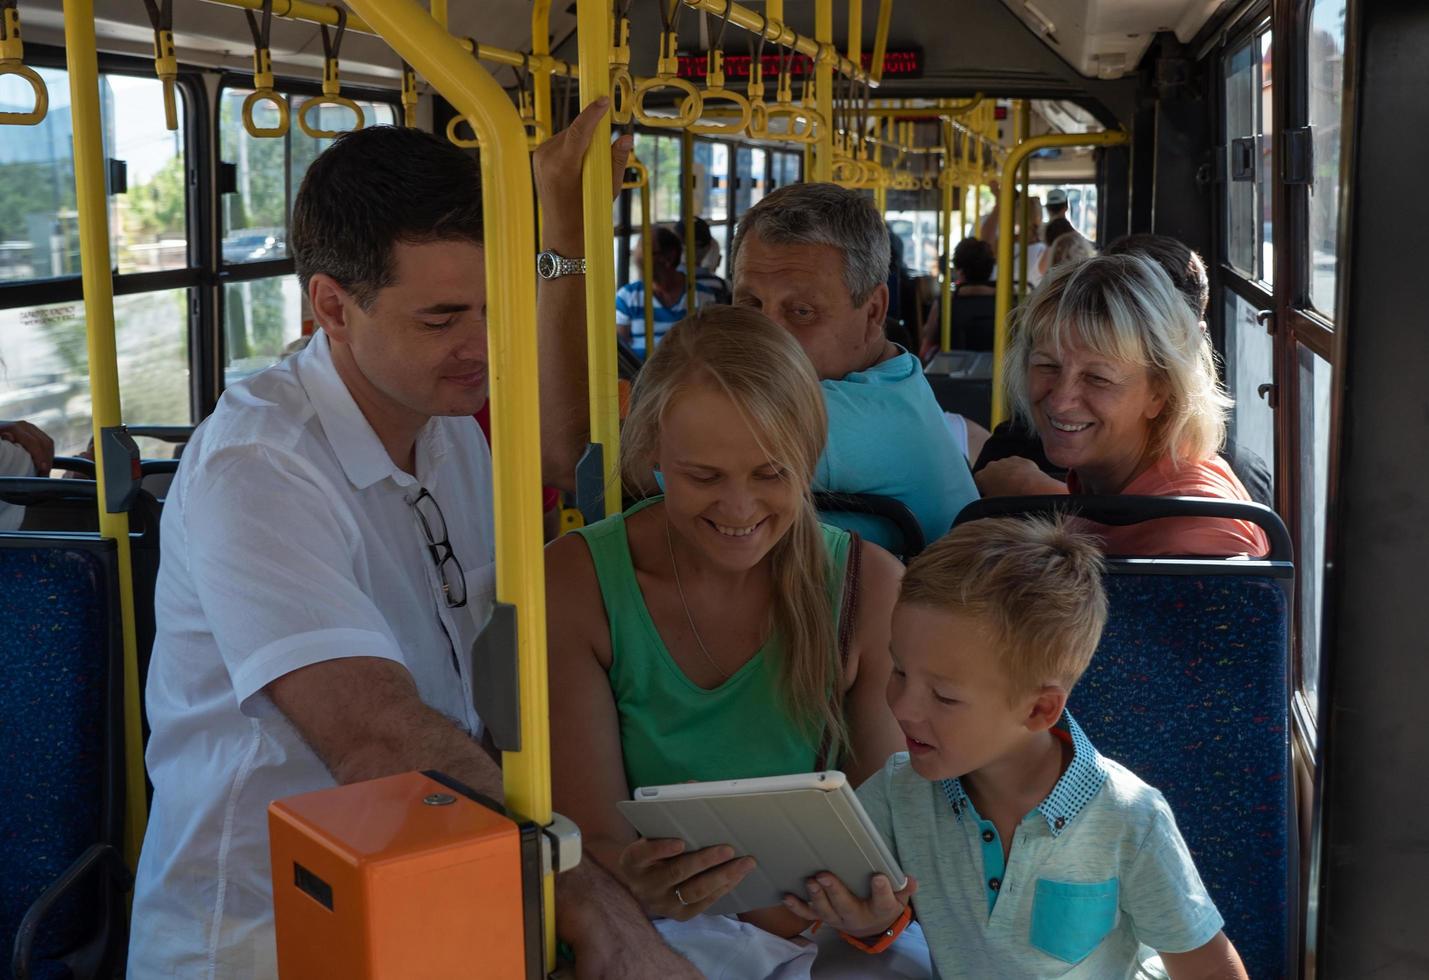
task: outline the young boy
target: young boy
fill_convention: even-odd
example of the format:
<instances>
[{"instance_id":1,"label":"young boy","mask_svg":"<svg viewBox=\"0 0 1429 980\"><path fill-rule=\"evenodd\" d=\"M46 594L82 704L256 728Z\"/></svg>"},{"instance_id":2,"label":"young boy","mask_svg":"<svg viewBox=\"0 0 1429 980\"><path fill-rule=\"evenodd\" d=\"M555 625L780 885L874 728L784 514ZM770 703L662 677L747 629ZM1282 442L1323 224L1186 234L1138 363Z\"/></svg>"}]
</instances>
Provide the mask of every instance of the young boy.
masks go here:
<instances>
[{"instance_id":1,"label":"young boy","mask_svg":"<svg viewBox=\"0 0 1429 980\"><path fill-rule=\"evenodd\" d=\"M908 752L897 754L857 792L910 879L896 894L885 876L875 876L869 898L856 897L833 875L821 874L808 882L808 900L787 896L790 909L840 930L853 944L874 953L888 946L915 910L940 977L1112 977L1245 978L1246 974L1161 795L1119 764L1100 756L1065 707L1068 694L1091 660L1107 617L1099 553L1094 540L1049 520L996 519L962 525L926 550L906 571L892 627L893 669L886 698L907 739Z\"/></svg>"}]
</instances>

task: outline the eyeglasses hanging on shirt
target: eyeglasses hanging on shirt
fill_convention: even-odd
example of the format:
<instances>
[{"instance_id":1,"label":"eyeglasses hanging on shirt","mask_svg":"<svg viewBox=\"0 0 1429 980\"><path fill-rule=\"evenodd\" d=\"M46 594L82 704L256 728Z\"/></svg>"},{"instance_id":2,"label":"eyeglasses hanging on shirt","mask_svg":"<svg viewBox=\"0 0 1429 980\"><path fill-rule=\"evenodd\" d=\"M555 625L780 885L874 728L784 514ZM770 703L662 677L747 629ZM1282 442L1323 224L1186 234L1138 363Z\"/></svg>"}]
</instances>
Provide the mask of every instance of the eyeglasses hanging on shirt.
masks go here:
<instances>
[{"instance_id":1,"label":"eyeglasses hanging on shirt","mask_svg":"<svg viewBox=\"0 0 1429 980\"><path fill-rule=\"evenodd\" d=\"M427 549L436 565L442 581L443 595L448 608L460 608L466 605L467 599L466 583L464 571L451 546L444 517L437 500L423 487L417 497L408 501L413 507L426 540Z\"/></svg>"}]
</instances>

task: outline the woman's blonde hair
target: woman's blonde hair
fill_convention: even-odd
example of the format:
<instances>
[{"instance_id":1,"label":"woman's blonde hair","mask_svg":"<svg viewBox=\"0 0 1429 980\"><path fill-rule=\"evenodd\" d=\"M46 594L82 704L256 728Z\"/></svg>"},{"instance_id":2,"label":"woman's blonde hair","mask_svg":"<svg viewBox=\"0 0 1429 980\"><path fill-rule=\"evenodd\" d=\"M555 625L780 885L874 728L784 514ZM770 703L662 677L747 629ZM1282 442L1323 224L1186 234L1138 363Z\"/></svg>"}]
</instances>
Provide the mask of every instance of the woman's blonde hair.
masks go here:
<instances>
[{"instance_id":1,"label":"woman's blonde hair","mask_svg":"<svg viewBox=\"0 0 1429 980\"><path fill-rule=\"evenodd\" d=\"M769 553L774 588L770 627L782 650L779 679L792 718L817 737L821 728L827 733L831 761L848 742L840 694L844 686L827 573L829 558L813 502L811 483L826 441L827 416L817 376L802 348L789 333L753 309L710 305L672 327L638 375L622 435L621 470L628 488L645 486L658 446L662 422L675 398L692 387L709 386L728 396L768 457L799 492L799 504L792 527ZM734 420L710 419L710 425L730 425Z\"/></svg>"},{"instance_id":2,"label":"woman's blonde hair","mask_svg":"<svg viewBox=\"0 0 1429 980\"><path fill-rule=\"evenodd\" d=\"M1078 344L1106 358L1145 367L1166 395L1166 404L1152 424L1151 452L1154 458L1169 456L1174 464L1209 459L1224 443L1227 414L1233 403L1221 385L1211 341L1163 269L1153 261L1135 254L1100 255L1052 269L1012 318L1012 337L1006 358L1005 377L1010 401L1031 424L1032 416L1028 392L1028 374L1031 355L1037 349L1059 352L1068 344Z\"/></svg>"},{"instance_id":3,"label":"woman's blonde hair","mask_svg":"<svg viewBox=\"0 0 1429 980\"><path fill-rule=\"evenodd\" d=\"M1095 244L1078 233L1074 232L1060 236L1051 247L1049 258L1049 268L1054 268L1068 262L1075 262L1097 255Z\"/></svg>"}]
</instances>

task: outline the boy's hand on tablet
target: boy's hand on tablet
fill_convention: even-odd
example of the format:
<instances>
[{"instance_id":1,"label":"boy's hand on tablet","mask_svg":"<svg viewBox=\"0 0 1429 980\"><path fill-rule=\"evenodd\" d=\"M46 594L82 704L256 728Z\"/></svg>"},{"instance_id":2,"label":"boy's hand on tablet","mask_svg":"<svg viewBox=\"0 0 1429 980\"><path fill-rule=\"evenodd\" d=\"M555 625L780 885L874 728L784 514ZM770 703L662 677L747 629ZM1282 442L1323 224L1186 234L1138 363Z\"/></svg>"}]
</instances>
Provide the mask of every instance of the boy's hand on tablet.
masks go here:
<instances>
[{"instance_id":1,"label":"boy's hand on tablet","mask_svg":"<svg viewBox=\"0 0 1429 980\"><path fill-rule=\"evenodd\" d=\"M917 889L917 881L910 875L903 889L895 892L887 876L878 874L872 876L870 896L866 899L857 897L834 874L822 873L806 882L810 899L806 902L793 895L785 895L785 906L809 921L820 921L853 937L874 936L887 930L902 914Z\"/></svg>"},{"instance_id":2,"label":"boy's hand on tablet","mask_svg":"<svg viewBox=\"0 0 1429 980\"><path fill-rule=\"evenodd\" d=\"M623 849L619 862L620 875L648 915L685 921L703 912L739 884L756 866L752 857L735 858L733 849L726 845L710 847L686 854L683 840L640 838Z\"/></svg>"}]
</instances>

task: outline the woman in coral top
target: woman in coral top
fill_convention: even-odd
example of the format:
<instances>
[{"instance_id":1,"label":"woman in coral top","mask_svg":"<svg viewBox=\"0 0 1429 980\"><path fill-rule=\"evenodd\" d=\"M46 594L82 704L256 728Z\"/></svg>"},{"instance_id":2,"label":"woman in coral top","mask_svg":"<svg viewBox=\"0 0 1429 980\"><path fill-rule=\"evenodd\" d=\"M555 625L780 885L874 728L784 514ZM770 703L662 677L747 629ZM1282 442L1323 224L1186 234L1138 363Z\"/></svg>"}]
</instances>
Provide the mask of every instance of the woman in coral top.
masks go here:
<instances>
[{"instance_id":1,"label":"woman in coral top","mask_svg":"<svg viewBox=\"0 0 1429 980\"><path fill-rule=\"evenodd\" d=\"M1016 315L1006 377L1010 401L1036 426L1049 460L1069 471L1066 486L1049 479L1027 459L1009 458L987 465L978 482L988 495L1050 493L1198 496L1250 501L1249 495L1218 451L1224 441L1226 418L1232 402L1220 384L1209 336L1159 264L1137 254L1099 256L1052 270ZM1108 554L1135 555L1263 556L1270 549L1264 531L1248 521L1173 517L1125 527L1098 527Z\"/></svg>"}]
</instances>

